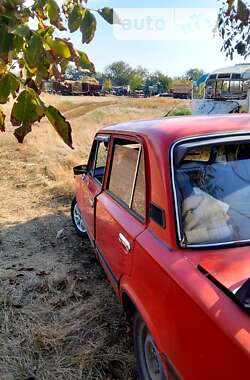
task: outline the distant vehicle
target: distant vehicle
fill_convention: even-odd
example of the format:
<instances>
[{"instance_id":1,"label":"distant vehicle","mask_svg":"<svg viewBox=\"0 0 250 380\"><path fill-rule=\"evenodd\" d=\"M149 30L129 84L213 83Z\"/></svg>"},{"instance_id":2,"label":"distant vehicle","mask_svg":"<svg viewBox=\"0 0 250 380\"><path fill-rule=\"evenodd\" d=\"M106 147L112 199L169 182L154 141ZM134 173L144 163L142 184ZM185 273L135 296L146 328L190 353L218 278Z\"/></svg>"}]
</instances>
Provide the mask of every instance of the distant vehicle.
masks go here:
<instances>
[{"instance_id":1,"label":"distant vehicle","mask_svg":"<svg viewBox=\"0 0 250 380\"><path fill-rule=\"evenodd\" d=\"M50 80L44 80L42 85L43 89L43 91L49 93L53 93L54 89L53 84L54 82Z\"/></svg>"},{"instance_id":2,"label":"distant vehicle","mask_svg":"<svg viewBox=\"0 0 250 380\"><path fill-rule=\"evenodd\" d=\"M172 87L171 91L173 98L180 99L191 99L192 95L192 82L183 81L183 83L177 83Z\"/></svg>"},{"instance_id":3,"label":"distant vehicle","mask_svg":"<svg viewBox=\"0 0 250 380\"><path fill-rule=\"evenodd\" d=\"M128 85L124 86L114 86L112 89L112 91L113 95L120 96L124 96L128 95L128 94L130 90L130 86Z\"/></svg>"},{"instance_id":4,"label":"distant vehicle","mask_svg":"<svg viewBox=\"0 0 250 380\"><path fill-rule=\"evenodd\" d=\"M95 136L87 165L75 166L75 196L72 202L71 213L74 225L79 235L89 237L97 257L133 325L134 349L137 361L139 380L249 380L250 358L250 247L250 117L246 115L187 117L124 123L103 128Z\"/></svg>"},{"instance_id":5,"label":"distant vehicle","mask_svg":"<svg viewBox=\"0 0 250 380\"><path fill-rule=\"evenodd\" d=\"M250 64L237 64L237 65L216 70L209 74L203 76L193 84L192 105L193 114L215 114L238 113L246 113L250 112Z\"/></svg>"},{"instance_id":6,"label":"distant vehicle","mask_svg":"<svg viewBox=\"0 0 250 380\"><path fill-rule=\"evenodd\" d=\"M173 94L170 92L164 92L166 93L161 93L156 95L156 97L173 97Z\"/></svg>"},{"instance_id":7,"label":"distant vehicle","mask_svg":"<svg viewBox=\"0 0 250 380\"><path fill-rule=\"evenodd\" d=\"M81 80L75 81L71 80L59 81L44 81L43 85L44 91L64 95L90 95L88 96L95 95L100 95L100 90L101 92L102 87L96 79L92 77L86 77Z\"/></svg>"},{"instance_id":8,"label":"distant vehicle","mask_svg":"<svg viewBox=\"0 0 250 380\"><path fill-rule=\"evenodd\" d=\"M132 92L131 92L130 96L134 98L144 98L145 96L145 94L143 90L136 90Z\"/></svg>"},{"instance_id":9,"label":"distant vehicle","mask_svg":"<svg viewBox=\"0 0 250 380\"><path fill-rule=\"evenodd\" d=\"M146 85L143 87L144 93L148 95L149 96L157 96L155 95L159 94L159 85L157 84L153 85Z\"/></svg>"}]
</instances>

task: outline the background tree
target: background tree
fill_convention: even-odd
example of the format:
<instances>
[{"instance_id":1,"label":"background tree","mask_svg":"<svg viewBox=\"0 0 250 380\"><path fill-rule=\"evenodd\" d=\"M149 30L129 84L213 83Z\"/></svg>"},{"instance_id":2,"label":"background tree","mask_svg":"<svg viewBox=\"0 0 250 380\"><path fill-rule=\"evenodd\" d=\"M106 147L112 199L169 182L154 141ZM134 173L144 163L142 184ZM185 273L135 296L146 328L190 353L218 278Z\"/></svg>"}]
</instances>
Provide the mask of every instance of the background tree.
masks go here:
<instances>
[{"instance_id":1,"label":"background tree","mask_svg":"<svg viewBox=\"0 0 250 380\"><path fill-rule=\"evenodd\" d=\"M146 80L146 86L151 86L158 85L159 89L164 92L169 90L171 87L172 79L167 75L159 71L157 71L149 75L148 76Z\"/></svg>"},{"instance_id":2,"label":"background tree","mask_svg":"<svg viewBox=\"0 0 250 380\"><path fill-rule=\"evenodd\" d=\"M106 91L110 92L112 89L112 83L111 79L105 79L103 86L105 91Z\"/></svg>"},{"instance_id":3,"label":"background tree","mask_svg":"<svg viewBox=\"0 0 250 380\"><path fill-rule=\"evenodd\" d=\"M79 68L94 71L94 66L85 53L74 48L69 39L56 37L59 31L67 31L71 34L80 29L83 44L91 42L95 34L97 21L94 13L98 13L109 23L113 23L113 10L107 7L94 11L87 8L85 0L66 0L60 7L55 0L34 0L32 6L28 7L25 0L1 0L0 5L0 104L6 103L10 97L16 98L10 117L11 122L16 128L14 133L19 142L22 142L27 133L31 131L32 124L46 116L65 143L72 147L71 129L70 125L59 111L53 106L45 104L39 96L43 79L52 79L61 80L69 63L73 63ZM5 113L0 109L0 130L5 131ZM32 19L36 21L37 27L32 29L29 22Z\"/></svg>"},{"instance_id":4,"label":"background tree","mask_svg":"<svg viewBox=\"0 0 250 380\"><path fill-rule=\"evenodd\" d=\"M236 53L246 58L250 55L250 10L249 5L246 1L238 0L227 0L222 2L222 6L219 12L218 21L218 27L220 36L223 40L222 50L227 54L225 55L233 59L235 53Z\"/></svg>"},{"instance_id":5,"label":"background tree","mask_svg":"<svg viewBox=\"0 0 250 380\"><path fill-rule=\"evenodd\" d=\"M149 75L149 73L148 69L144 68L140 66L136 67L138 68L132 70L133 72L133 74L139 75L142 79L143 77L144 82L146 80Z\"/></svg>"},{"instance_id":6,"label":"background tree","mask_svg":"<svg viewBox=\"0 0 250 380\"><path fill-rule=\"evenodd\" d=\"M128 84L133 74L133 69L130 67L131 66L123 61L116 61L118 62L113 62L111 65L107 66L104 72L104 76L111 79L113 84L117 86L123 86Z\"/></svg>"},{"instance_id":7,"label":"background tree","mask_svg":"<svg viewBox=\"0 0 250 380\"><path fill-rule=\"evenodd\" d=\"M84 70L75 66L71 65L69 65L66 70L65 73L64 78L68 80L82 80L85 76L90 74L90 71L88 70Z\"/></svg>"},{"instance_id":8,"label":"background tree","mask_svg":"<svg viewBox=\"0 0 250 380\"><path fill-rule=\"evenodd\" d=\"M144 82L144 80L142 76L138 74L133 74L130 79L129 82L129 84L131 91L139 90L142 89Z\"/></svg>"},{"instance_id":9,"label":"background tree","mask_svg":"<svg viewBox=\"0 0 250 380\"><path fill-rule=\"evenodd\" d=\"M194 81L200 78L204 73L205 72L201 69L197 68L192 68L188 70L185 74L185 79L189 80Z\"/></svg>"}]
</instances>

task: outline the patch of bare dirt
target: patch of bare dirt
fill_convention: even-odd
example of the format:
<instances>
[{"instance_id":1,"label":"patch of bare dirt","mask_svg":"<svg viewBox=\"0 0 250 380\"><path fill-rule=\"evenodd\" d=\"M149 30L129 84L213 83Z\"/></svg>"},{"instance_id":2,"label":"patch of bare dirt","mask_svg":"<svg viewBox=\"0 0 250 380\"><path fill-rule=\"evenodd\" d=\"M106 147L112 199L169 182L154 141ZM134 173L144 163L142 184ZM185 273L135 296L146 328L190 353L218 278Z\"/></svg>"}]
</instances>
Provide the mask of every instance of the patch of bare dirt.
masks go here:
<instances>
[{"instance_id":1,"label":"patch of bare dirt","mask_svg":"<svg viewBox=\"0 0 250 380\"><path fill-rule=\"evenodd\" d=\"M0 379L6 380L101 379L135 379L130 327L126 321L122 308L116 299L110 285L96 260L90 244L77 236L72 225L69 212L71 198L68 192L59 191L55 179L47 170L48 164L32 146L18 146L8 131L6 135L1 135L0 184L0 368Z\"/></svg>"}]
</instances>

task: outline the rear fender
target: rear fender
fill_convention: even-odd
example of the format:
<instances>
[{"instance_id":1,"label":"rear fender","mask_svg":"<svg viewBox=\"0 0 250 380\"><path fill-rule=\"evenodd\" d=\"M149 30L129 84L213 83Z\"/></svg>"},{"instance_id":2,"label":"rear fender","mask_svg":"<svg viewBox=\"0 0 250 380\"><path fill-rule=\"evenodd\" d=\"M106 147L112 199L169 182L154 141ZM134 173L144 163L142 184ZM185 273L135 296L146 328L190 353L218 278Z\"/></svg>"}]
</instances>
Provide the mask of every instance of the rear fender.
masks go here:
<instances>
[{"instance_id":1,"label":"rear fender","mask_svg":"<svg viewBox=\"0 0 250 380\"><path fill-rule=\"evenodd\" d=\"M123 276L120 281L119 297L122 304L123 304L123 298L125 294L132 302L135 307L136 310L141 316L145 322L149 330L155 341L155 343L160 353L161 351L160 342L160 338L155 325L153 321L145 308L144 309L143 303L138 297L129 283L129 277L127 276Z\"/></svg>"}]
</instances>

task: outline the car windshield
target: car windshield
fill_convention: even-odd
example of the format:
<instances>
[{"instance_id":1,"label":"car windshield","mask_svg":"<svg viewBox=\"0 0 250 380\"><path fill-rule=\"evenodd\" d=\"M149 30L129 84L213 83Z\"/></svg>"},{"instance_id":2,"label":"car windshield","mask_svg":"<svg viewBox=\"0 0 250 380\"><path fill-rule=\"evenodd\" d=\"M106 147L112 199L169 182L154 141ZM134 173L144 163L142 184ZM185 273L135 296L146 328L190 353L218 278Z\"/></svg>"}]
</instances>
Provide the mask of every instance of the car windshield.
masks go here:
<instances>
[{"instance_id":1,"label":"car windshield","mask_svg":"<svg viewBox=\"0 0 250 380\"><path fill-rule=\"evenodd\" d=\"M184 245L203 245L223 243L229 243L250 240L250 142L233 142L228 143L223 143L199 146L195 146L191 144L183 144L176 147L174 151L174 178L175 184L176 206L178 213L178 221L179 237Z\"/></svg>"}]
</instances>

